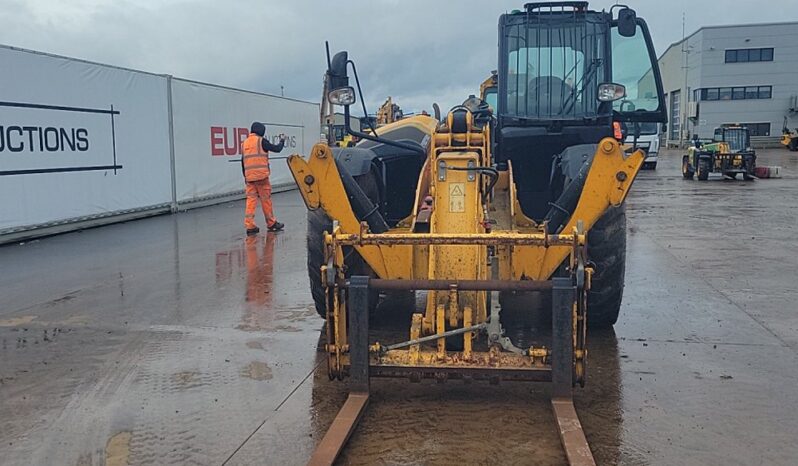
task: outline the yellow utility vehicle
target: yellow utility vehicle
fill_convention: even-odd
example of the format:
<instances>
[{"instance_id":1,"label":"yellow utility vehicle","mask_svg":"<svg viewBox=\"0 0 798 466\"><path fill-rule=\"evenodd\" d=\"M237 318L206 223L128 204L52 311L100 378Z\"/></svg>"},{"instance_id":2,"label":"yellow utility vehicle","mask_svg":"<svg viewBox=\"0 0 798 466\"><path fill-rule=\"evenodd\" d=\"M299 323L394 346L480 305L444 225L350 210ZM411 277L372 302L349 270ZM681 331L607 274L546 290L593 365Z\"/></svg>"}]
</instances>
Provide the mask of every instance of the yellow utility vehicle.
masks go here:
<instances>
[{"instance_id":1,"label":"yellow utility vehicle","mask_svg":"<svg viewBox=\"0 0 798 466\"><path fill-rule=\"evenodd\" d=\"M588 326L609 326L617 321L623 290L626 227L624 201L645 157L642 151L626 152L613 136L613 122L665 122L665 107L659 70L647 25L630 8L614 6L610 11L590 11L586 2L531 3L500 18L497 72L481 89L480 97L470 97L441 120L420 114L377 128L373 135L346 129L361 140L354 148L338 148L318 143L306 158L293 154L287 161L308 209L308 260L311 288L318 312L326 321L327 368L331 380L349 377L351 394L315 452L310 464L330 464L346 442L368 402L369 377L406 377L413 381L438 379L547 381L553 383L552 404L567 457L572 464L594 464L572 402L572 386L585 384ZM551 296L551 346L522 347L505 335L501 318L515 295L532 292ZM376 341L369 331L369 318L379 299L426 290L426 305L417 311L410 300L405 338L395 342ZM358 92L350 85L349 70L355 67L345 51L328 58L329 103L343 106L347 121Z\"/></svg>"},{"instance_id":2,"label":"yellow utility vehicle","mask_svg":"<svg viewBox=\"0 0 798 466\"><path fill-rule=\"evenodd\" d=\"M783 123L782 135L780 141L781 144L785 146L788 150L793 151L798 151L798 128L795 128L791 131L788 126L788 117L785 115Z\"/></svg>"},{"instance_id":3,"label":"yellow utility vehicle","mask_svg":"<svg viewBox=\"0 0 798 466\"><path fill-rule=\"evenodd\" d=\"M704 143L697 139L693 140L692 146L688 148L688 153L682 158L682 172L684 178L692 180L695 174L700 181L708 181L710 173L720 173L725 179L735 179L738 174L742 174L744 180L749 181L755 179L756 165L756 152L751 148L750 133L747 127L735 126L718 127L714 131L712 142Z\"/></svg>"}]
</instances>

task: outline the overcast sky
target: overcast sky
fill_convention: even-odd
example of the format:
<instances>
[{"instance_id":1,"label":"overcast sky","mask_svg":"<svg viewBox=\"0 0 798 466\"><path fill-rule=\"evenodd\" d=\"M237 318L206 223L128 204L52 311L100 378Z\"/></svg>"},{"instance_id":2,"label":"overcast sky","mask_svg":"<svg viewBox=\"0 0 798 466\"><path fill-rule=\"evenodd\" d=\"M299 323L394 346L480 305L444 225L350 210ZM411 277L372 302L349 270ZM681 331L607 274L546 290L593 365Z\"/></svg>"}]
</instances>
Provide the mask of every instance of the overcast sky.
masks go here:
<instances>
[{"instance_id":1,"label":"overcast sky","mask_svg":"<svg viewBox=\"0 0 798 466\"><path fill-rule=\"evenodd\" d=\"M286 96L319 102L325 66L324 41L329 40L333 51L347 49L357 65L369 109L372 113L389 94L406 112L431 108L432 102L439 102L444 109L461 102L470 93L477 93L479 84L497 64L497 23L499 14L522 6L524 0L511 1L459 0L455 1L411 0L330 1L273 0L0 0L0 43L99 62L280 95L282 85ZM649 24L658 54L682 36L682 12L686 14L687 35L704 25L798 20L798 0L630 0L626 2ZM592 9L608 8L616 1L590 1Z\"/></svg>"}]
</instances>

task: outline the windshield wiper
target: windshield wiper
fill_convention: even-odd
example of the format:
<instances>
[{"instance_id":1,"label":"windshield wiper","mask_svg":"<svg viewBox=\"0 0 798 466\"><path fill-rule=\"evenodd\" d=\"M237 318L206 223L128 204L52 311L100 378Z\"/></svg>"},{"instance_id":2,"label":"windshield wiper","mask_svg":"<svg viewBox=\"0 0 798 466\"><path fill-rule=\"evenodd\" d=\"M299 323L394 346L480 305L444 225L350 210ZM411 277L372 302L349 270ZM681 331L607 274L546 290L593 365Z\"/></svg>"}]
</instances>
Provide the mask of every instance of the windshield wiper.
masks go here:
<instances>
[{"instance_id":1,"label":"windshield wiper","mask_svg":"<svg viewBox=\"0 0 798 466\"><path fill-rule=\"evenodd\" d=\"M602 60L599 59L592 60L587 69L580 82L575 85L563 105L563 114L566 114L570 112L575 104L579 96L581 96L585 88L585 84L592 81L593 75L598 70L598 66Z\"/></svg>"}]
</instances>

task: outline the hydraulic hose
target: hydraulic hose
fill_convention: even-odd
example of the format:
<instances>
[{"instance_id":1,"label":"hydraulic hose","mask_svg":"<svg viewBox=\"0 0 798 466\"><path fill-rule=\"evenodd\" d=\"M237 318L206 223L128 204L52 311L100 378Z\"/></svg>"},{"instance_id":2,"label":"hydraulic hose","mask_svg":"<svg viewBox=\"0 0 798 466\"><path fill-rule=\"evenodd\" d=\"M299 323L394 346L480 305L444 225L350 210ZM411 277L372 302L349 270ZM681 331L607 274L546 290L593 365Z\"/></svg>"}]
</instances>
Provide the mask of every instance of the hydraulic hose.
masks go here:
<instances>
[{"instance_id":1,"label":"hydraulic hose","mask_svg":"<svg viewBox=\"0 0 798 466\"><path fill-rule=\"evenodd\" d=\"M388 231L389 227L384 218L379 211L379 206L374 204L342 163L336 160L336 165L340 174L341 179L357 220L367 222L369 229L372 233L384 233Z\"/></svg>"},{"instance_id":2,"label":"hydraulic hose","mask_svg":"<svg viewBox=\"0 0 798 466\"><path fill-rule=\"evenodd\" d=\"M480 166L476 167L462 167L446 166L446 170L465 171L475 171L482 175L488 176L490 179L486 190L482 195L482 201L484 204L498 181L499 174L497 168Z\"/></svg>"},{"instance_id":3,"label":"hydraulic hose","mask_svg":"<svg viewBox=\"0 0 798 466\"><path fill-rule=\"evenodd\" d=\"M582 192L591 164L585 162L580 169L576 178L569 183L555 202L550 204L551 208L544 218L547 222L547 229L549 234L557 233L566 223L575 209Z\"/></svg>"}]
</instances>

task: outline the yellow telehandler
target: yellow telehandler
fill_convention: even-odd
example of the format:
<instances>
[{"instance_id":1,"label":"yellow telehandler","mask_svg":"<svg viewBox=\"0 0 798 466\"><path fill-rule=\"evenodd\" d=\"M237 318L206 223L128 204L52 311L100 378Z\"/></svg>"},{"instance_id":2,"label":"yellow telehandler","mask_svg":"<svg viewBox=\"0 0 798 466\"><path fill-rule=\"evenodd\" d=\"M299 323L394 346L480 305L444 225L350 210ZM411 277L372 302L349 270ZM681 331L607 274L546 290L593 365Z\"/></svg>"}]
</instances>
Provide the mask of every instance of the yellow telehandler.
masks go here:
<instances>
[{"instance_id":1,"label":"yellow telehandler","mask_svg":"<svg viewBox=\"0 0 798 466\"><path fill-rule=\"evenodd\" d=\"M288 163L308 210L308 262L311 288L318 313L326 319L327 370L331 380L349 378L351 394L312 457L309 464L331 464L352 433L369 400L369 377L405 377L413 381L436 379L543 381L553 383L552 404L567 458L573 464L595 464L572 402L572 386L585 384L588 327L614 325L622 298L626 239L624 201L645 157L642 151L625 152L613 132L613 123L665 122L665 107L659 70L647 25L628 7L614 6L608 11L591 11L585 1L532 3L500 17L497 72L481 88L480 97L471 97L439 119L422 115L411 116L366 133L346 129L361 140L355 147L339 148L317 143L307 158L291 155ZM508 311L511 296L532 291L551 296L551 346L521 347L504 334L501 313ZM408 318L406 338L393 342L377 342L369 331L369 318L379 299L416 291L426 291L426 306ZM328 52L329 103L343 106L347 121L361 85L354 72L357 88L350 86L349 70L355 68L346 51L331 56Z\"/></svg>"}]
</instances>

